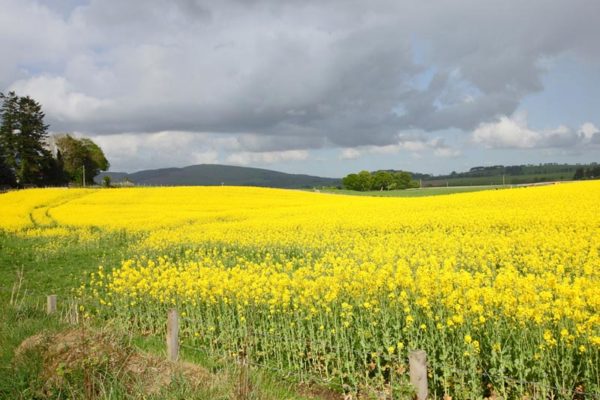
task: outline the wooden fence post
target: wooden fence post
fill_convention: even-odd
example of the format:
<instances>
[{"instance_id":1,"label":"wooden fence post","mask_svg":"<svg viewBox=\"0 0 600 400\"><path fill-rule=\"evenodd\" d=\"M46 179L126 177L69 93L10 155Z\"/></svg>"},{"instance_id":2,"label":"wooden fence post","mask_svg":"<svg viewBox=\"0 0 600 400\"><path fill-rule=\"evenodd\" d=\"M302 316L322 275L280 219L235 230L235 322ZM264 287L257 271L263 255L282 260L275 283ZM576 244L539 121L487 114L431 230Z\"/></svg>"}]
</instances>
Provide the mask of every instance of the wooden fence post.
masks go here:
<instances>
[{"instance_id":1,"label":"wooden fence post","mask_svg":"<svg viewBox=\"0 0 600 400\"><path fill-rule=\"evenodd\" d=\"M53 314L56 312L57 306L57 296L55 295L48 295L47 298L47 313L48 315Z\"/></svg>"},{"instance_id":2,"label":"wooden fence post","mask_svg":"<svg viewBox=\"0 0 600 400\"><path fill-rule=\"evenodd\" d=\"M177 361L178 357L178 351L179 347L178 340L178 332L179 328L178 313L176 309L172 309L168 311L167 331L167 335L166 339L167 345L167 356L168 360L173 361Z\"/></svg>"},{"instance_id":3,"label":"wooden fence post","mask_svg":"<svg viewBox=\"0 0 600 400\"><path fill-rule=\"evenodd\" d=\"M414 386L417 400L426 400L428 395L427 372L426 352L423 350L414 350L409 353L409 367L410 383Z\"/></svg>"}]
</instances>

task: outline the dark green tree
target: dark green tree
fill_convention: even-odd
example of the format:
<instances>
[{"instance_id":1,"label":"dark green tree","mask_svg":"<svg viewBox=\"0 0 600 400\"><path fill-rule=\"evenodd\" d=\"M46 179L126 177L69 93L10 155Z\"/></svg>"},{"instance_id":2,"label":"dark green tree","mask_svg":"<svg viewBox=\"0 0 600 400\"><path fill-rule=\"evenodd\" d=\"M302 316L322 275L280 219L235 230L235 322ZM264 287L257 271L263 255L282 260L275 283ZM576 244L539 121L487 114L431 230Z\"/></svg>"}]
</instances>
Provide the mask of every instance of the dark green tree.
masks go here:
<instances>
[{"instance_id":1,"label":"dark green tree","mask_svg":"<svg viewBox=\"0 0 600 400\"><path fill-rule=\"evenodd\" d=\"M350 190L359 190L358 179L358 175L354 173L348 175L342 179L342 183L344 188Z\"/></svg>"},{"instance_id":2,"label":"dark green tree","mask_svg":"<svg viewBox=\"0 0 600 400\"><path fill-rule=\"evenodd\" d=\"M377 171L373 173L364 170L356 174L349 174L341 180L345 189L360 191L377 190L384 190L403 189L419 187L418 182L414 181L409 173L401 171L392 173L387 171Z\"/></svg>"},{"instance_id":3,"label":"dark green tree","mask_svg":"<svg viewBox=\"0 0 600 400\"><path fill-rule=\"evenodd\" d=\"M405 189L410 187L414 187L415 186L411 185L412 177L408 172L398 171L400 172L395 172L393 175L396 190L397 189Z\"/></svg>"},{"instance_id":4,"label":"dark green tree","mask_svg":"<svg viewBox=\"0 0 600 400\"><path fill-rule=\"evenodd\" d=\"M371 190L372 186L372 176L370 172L365 170L361 171L357 174L357 188L356 190L362 191L366 191Z\"/></svg>"},{"instance_id":5,"label":"dark green tree","mask_svg":"<svg viewBox=\"0 0 600 400\"><path fill-rule=\"evenodd\" d=\"M102 171L107 171L110 165L103 152L99 146L90 139L86 138L76 138L68 134L64 134L56 137L55 142L63 164L63 168L70 180L79 184L92 184L94 177Z\"/></svg>"},{"instance_id":6,"label":"dark green tree","mask_svg":"<svg viewBox=\"0 0 600 400\"><path fill-rule=\"evenodd\" d=\"M8 166L5 162L4 157L1 153L0 156L0 187L8 186L13 187L16 185L16 180L13 172Z\"/></svg>"},{"instance_id":7,"label":"dark green tree","mask_svg":"<svg viewBox=\"0 0 600 400\"><path fill-rule=\"evenodd\" d=\"M28 96L20 97L13 92L6 94L0 93L0 117L1 121L0 130L0 146L5 164L14 176L17 185L44 185L49 183L49 176L53 171L52 153L47 149L48 127L44 122L45 115L41 109L41 105Z\"/></svg>"},{"instance_id":8,"label":"dark green tree","mask_svg":"<svg viewBox=\"0 0 600 400\"><path fill-rule=\"evenodd\" d=\"M62 155L60 151L56 151L56 155L55 158L49 158L44 165L45 175L47 178L46 184L54 186L65 185L69 182L68 176L64 170L64 163L62 159Z\"/></svg>"},{"instance_id":9,"label":"dark green tree","mask_svg":"<svg viewBox=\"0 0 600 400\"><path fill-rule=\"evenodd\" d=\"M109 175L105 175L102 179L103 186L107 188L113 187L112 186L111 181L111 177Z\"/></svg>"},{"instance_id":10,"label":"dark green tree","mask_svg":"<svg viewBox=\"0 0 600 400\"><path fill-rule=\"evenodd\" d=\"M372 179L371 190L387 190L394 189L396 185L395 184L394 176L390 172L384 171L378 171L372 174Z\"/></svg>"},{"instance_id":11,"label":"dark green tree","mask_svg":"<svg viewBox=\"0 0 600 400\"><path fill-rule=\"evenodd\" d=\"M584 168L581 167L576 169L573 179L576 180L580 180L584 178L585 177L585 173Z\"/></svg>"},{"instance_id":12,"label":"dark green tree","mask_svg":"<svg viewBox=\"0 0 600 400\"><path fill-rule=\"evenodd\" d=\"M600 177L600 165L593 165L589 167L587 176L592 179L599 179Z\"/></svg>"}]
</instances>

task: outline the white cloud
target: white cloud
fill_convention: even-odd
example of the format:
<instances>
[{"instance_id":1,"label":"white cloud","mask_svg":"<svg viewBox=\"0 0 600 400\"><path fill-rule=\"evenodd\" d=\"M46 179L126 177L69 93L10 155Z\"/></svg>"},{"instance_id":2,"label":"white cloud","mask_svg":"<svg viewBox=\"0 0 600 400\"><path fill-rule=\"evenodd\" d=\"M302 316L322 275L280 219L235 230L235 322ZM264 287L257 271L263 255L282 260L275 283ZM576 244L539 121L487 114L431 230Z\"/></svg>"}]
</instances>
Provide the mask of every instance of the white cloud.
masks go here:
<instances>
[{"instance_id":1,"label":"white cloud","mask_svg":"<svg viewBox=\"0 0 600 400\"><path fill-rule=\"evenodd\" d=\"M111 171L125 171L130 172L136 170L166 167L181 167L201 163L217 163L219 159L219 150L235 147L231 141L223 140L227 138L204 133L196 133L172 131L165 131L151 134L125 134L93 136L92 138L104 151L111 163Z\"/></svg>"},{"instance_id":2,"label":"white cloud","mask_svg":"<svg viewBox=\"0 0 600 400\"><path fill-rule=\"evenodd\" d=\"M345 148L341 150L341 155L340 153L339 159L344 160L353 160L358 158L362 155L361 151L360 151L355 148Z\"/></svg>"},{"instance_id":3,"label":"white cloud","mask_svg":"<svg viewBox=\"0 0 600 400\"><path fill-rule=\"evenodd\" d=\"M474 142L482 145L487 148L511 148L522 149L545 148L564 148L573 147L590 141L597 130L593 124L589 123L582 125L578 132L575 132L569 127L562 125L552 129L536 130L529 127L526 113L516 113L512 117L502 116L496 121L488 123L482 123L473 132L471 137Z\"/></svg>"},{"instance_id":4,"label":"white cloud","mask_svg":"<svg viewBox=\"0 0 600 400\"><path fill-rule=\"evenodd\" d=\"M196 164L212 164L222 162L241 165L268 164L290 161L303 161L309 158L309 150L294 150L258 152L246 148L239 135L231 135L225 136L221 134L194 132L165 131L156 133L136 134L131 133L111 135L101 135L91 137L104 151L111 163L111 171L129 171L166 167L180 167ZM83 136L80 132L77 136Z\"/></svg>"},{"instance_id":5,"label":"white cloud","mask_svg":"<svg viewBox=\"0 0 600 400\"><path fill-rule=\"evenodd\" d=\"M46 113L51 114L56 120L65 121L92 121L96 119L96 114L101 108L109 106L111 102L92 97L80 92L73 91L66 79L61 77L38 76L27 80L20 80L11 85L10 90L14 90L21 95L29 95L41 104Z\"/></svg>"},{"instance_id":6,"label":"white cloud","mask_svg":"<svg viewBox=\"0 0 600 400\"><path fill-rule=\"evenodd\" d=\"M489 123L481 123L472 134L473 142L482 144L488 148L534 148L541 138L541 134L528 128L527 123L527 116L524 114L516 114L511 118L503 115L498 121Z\"/></svg>"},{"instance_id":7,"label":"white cloud","mask_svg":"<svg viewBox=\"0 0 600 400\"><path fill-rule=\"evenodd\" d=\"M397 152L402 149L415 153L416 152L420 152L424 151L434 143L429 143L428 141L422 140L407 140L405 141L401 141L398 145L394 146L388 146L384 147L385 152Z\"/></svg>"},{"instance_id":8,"label":"white cloud","mask_svg":"<svg viewBox=\"0 0 600 400\"><path fill-rule=\"evenodd\" d=\"M447 147L443 147L441 148L437 148L434 150L434 154L439 157L449 158L458 157L462 155L462 152L458 149Z\"/></svg>"},{"instance_id":9,"label":"white cloud","mask_svg":"<svg viewBox=\"0 0 600 400\"><path fill-rule=\"evenodd\" d=\"M404 134L397 135L398 141L394 144L379 146L361 146L357 148L345 148L341 150L340 159L355 159L365 154L369 154L392 155L400 153L404 151L412 153L413 156L421 156L425 154L431 154L437 157L456 157L462 155L461 151L446 144L444 139L440 137L429 138L424 135L410 134L402 135Z\"/></svg>"},{"instance_id":10,"label":"white cloud","mask_svg":"<svg viewBox=\"0 0 600 400\"><path fill-rule=\"evenodd\" d=\"M600 133L600 129L590 122L587 122L583 124L582 125L578 131L579 135L585 140L592 140L595 135L599 133Z\"/></svg>"}]
</instances>

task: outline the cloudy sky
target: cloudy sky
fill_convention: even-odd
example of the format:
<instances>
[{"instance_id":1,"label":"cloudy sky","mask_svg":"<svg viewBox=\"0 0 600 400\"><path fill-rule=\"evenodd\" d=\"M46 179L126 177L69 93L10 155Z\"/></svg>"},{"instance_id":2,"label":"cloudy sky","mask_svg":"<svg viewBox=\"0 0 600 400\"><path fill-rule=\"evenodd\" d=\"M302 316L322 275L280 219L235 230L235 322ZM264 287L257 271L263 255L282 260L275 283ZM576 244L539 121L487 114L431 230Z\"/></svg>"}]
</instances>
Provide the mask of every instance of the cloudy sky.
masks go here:
<instances>
[{"instance_id":1,"label":"cloudy sky","mask_svg":"<svg viewBox=\"0 0 600 400\"><path fill-rule=\"evenodd\" d=\"M600 161L600 1L596 0L330 0L53 0L0 0L0 91L14 90L20 95L30 95L43 105L52 132L71 132L94 139L106 151L114 172L205 163L235 164L337 177L361 169L391 168L442 174L488 164Z\"/></svg>"}]
</instances>

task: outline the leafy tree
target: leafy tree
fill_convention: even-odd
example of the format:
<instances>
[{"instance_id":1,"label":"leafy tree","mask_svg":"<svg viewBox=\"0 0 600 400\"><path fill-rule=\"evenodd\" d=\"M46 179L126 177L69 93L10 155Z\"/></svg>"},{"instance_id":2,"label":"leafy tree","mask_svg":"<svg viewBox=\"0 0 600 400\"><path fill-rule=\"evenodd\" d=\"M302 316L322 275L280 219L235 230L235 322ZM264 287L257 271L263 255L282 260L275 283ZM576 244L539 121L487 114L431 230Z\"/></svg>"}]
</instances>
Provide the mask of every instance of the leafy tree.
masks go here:
<instances>
[{"instance_id":1,"label":"leafy tree","mask_svg":"<svg viewBox=\"0 0 600 400\"><path fill-rule=\"evenodd\" d=\"M111 183L111 177L109 175L105 175L102 180L103 181L103 185L104 187L109 188L112 186Z\"/></svg>"},{"instance_id":2,"label":"leafy tree","mask_svg":"<svg viewBox=\"0 0 600 400\"><path fill-rule=\"evenodd\" d=\"M409 173L400 171L392 173L387 171L377 171L373 173L366 171L362 171L357 174L350 174L342 179L343 186L347 189L360 191L377 190L387 190L413 188L419 186L418 182L414 181Z\"/></svg>"},{"instance_id":3,"label":"leafy tree","mask_svg":"<svg viewBox=\"0 0 600 400\"><path fill-rule=\"evenodd\" d=\"M343 184L346 189L360 191L366 191L371 189L372 183L372 178L370 172L366 171L362 171L357 174L350 174L341 180Z\"/></svg>"},{"instance_id":4,"label":"leafy tree","mask_svg":"<svg viewBox=\"0 0 600 400\"><path fill-rule=\"evenodd\" d=\"M371 189L372 187L372 177L370 172L365 170L361 171L357 174L357 189L355 190L363 191L367 191Z\"/></svg>"},{"instance_id":5,"label":"leafy tree","mask_svg":"<svg viewBox=\"0 0 600 400\"><path fill-rule=\"evenodd\" d=\"M343 187L349 190L359 190L359 186L358 184L359 180L357 174L352 173L343 178L342 181Z\"/></svg>"},{"instance_id":6,"label":"leafy tree","mask_svg":"<svg viewBox=\"0 0 600 400\"><path fill-rule=\"evenodd\" d=\"M69 181L68 176L64 170L64 163L62 159L62 155L60 151L56 151L56 155L55 158L49 158L45 166L47 181L46 183L50 185L66 185Z\"/></svg>"},{"instance_id":7,"label":"leafy tree","mask_svg":"<svg viewBox=\"0 0 600 400\"><path fill-rule=\"evenodd\" d=\"M600 178L600 165L592 165L588 170L587 177L591 178L592 179L596 179Z\"/></svg>"},{"instance_id":8,"label":"leafy tree","mask_svg":"<svg viewBox=\"0 0 600 400\"><path fill-rule=\"evenodd\" d=\"M44 122L44 114L39 103L29 97L19 97L13 91L6 94L0 93L0 117L1 121L0 130L0 155L3 159L4 168L8 169L14 178L16 185L40 185L49 184L56 167L51 152L47 149L48 127Z\"/></svg>"},{"instance_id":9,"label":"leafy tree","mask_svg":"<svg viewBox=\"0 0 600 400\"><path fill-rule=\"evenodd\" d=\"M523 166L521 165L517 165L515 166L509 166L505 167L505 173L508 175L522 175L523 173Z\"/></svg>"},{"instance_id":10,"label":"leafy tree","mask_svg":"<svg viewBox=\"0 0 600 400\"><path fill-rule=\"evenodd\" d=\"M580 180L584 178L585 176L584 168L581 167L576 169L573 179L576 180Z\"/></svg>"},{"instance_id":11,"label":"leafy tree","mask_svg":"<svg viewBox=\"0 0 600 400\"><path fill-rule=\"evenodd\" d=\"M16 186L16 180L13 172L8 166L5 162L4 158L2 154L0 154L0 187L5 186Z\"/></svg>"},{"instance_id":12,"label":"leafy tree","mask_svg":"<svg viewBox=\"0 0 600 400\"><path fill-rule=\"evenodd\" d=\"M90 139L86 138L75 138L68 134L63 134L55 138L56 145L62 161L64 171L68 176L70 180L82 184L84 183L84 178L86 183L92 183L94 177L102 171L107 171L110 165L103 152L99 146Z\"/></svg>"},{"instance_id":13,"label":"leafy tree","mask_svg":"<svg viewBox=\"0 0 600 400\"><path fill-rule=\"evenodd\" d=\"M376 171L372 176L372 184L371 186L372 190L389 190L396 187L396 183L394 177L390 172L384 171Z\"/></svg>"},{"instance_id":14,"label":"leafy tree","mask_svg":"<svg viewBox=\"0 0 600 400\"><path fill-rule=\"evenodd\" d=\"M405 189L410 187L414 187L415 186L411 186L412 177L411 176L408 172L398 171L400 172L395 172L393 176L395 184L395 188L398 189Z\"/></svg>"}]
</instances>

